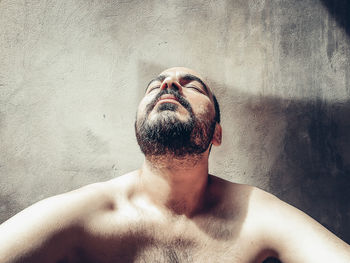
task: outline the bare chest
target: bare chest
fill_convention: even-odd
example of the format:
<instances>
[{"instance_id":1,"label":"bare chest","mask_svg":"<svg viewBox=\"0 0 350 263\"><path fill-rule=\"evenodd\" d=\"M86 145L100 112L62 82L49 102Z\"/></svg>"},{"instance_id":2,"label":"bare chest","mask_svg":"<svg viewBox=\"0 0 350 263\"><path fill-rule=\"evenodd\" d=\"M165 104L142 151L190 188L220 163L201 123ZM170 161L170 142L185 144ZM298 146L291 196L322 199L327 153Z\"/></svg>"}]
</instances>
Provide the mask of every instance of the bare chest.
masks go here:
<instances>
[{"instance_id":1,"label":"bare chest","mask_svg":"<svg viewBox=\"0 0 350 263\"><path fill-rule=\"evenodd\" d=\"M103 263L118 262L133 262L137 263L146 262L181 262L185 263L206 262L258 262L259 248L241 236L237 225L219 221L214 219L210 220L206 220L183 224L159 224L147 222L141 222L129 224L123 233L113 233L112 227L109 231L103 232L108 234L91 236L85 241L83 257L83 262L99 262Z\"/></svg>"},{"instance_id":2,"label":"bare chest","mask_svg":"<svg viewBox=\"0 0 350 263\"><path fill-rule=\"evenodd\" d=\"M226 242L209 242L205 243L201 242L177 240L177 241L167 245L163 245L151 246L142 250L141 249L132 262L165 262L174 263L181 262L185 263L204 262L251 262L244 259L242 252L236 246L236 248Z\"/></svg>"},{"instance_id":3,"label":"bare chest","mask_svg":"<svg viewBox=\"0 0 350 263\"><path fill-rule=\"evenodd\" d=\"M161 262L176 263L180 262L184 263L207 262L237 262L241 263L248 262L258 262L257 251L254 251L248 248L233 245L228 242L210 242L204 243L193 240L179 239L172 242L166 242L162 241L145 243L141 242L132 242L129 240L124 240L125 244L116 246L115 247L110 245L107 247L96 246L84 252L84 254L81 258L82 262L106 263L115 262L132 262L136 263L147 262Z\"/></svg>"}]
</instances>

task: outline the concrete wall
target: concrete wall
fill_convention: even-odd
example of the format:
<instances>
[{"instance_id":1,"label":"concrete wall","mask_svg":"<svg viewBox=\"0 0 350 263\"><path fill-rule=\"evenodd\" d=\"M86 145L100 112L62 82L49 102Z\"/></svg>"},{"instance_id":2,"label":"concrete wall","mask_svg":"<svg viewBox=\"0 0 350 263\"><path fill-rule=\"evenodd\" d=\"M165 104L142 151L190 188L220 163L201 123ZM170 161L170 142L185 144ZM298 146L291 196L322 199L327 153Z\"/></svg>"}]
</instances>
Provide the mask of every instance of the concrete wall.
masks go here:
<instances>
[{"instance_id":1,"label":"concrete wall","mask_svg":"<svg viewBox=\"0 0 350 263\"><path fill-rule=\"evenodd\" d=\"M165 68L181 65L193 68L202 73L216 93L222 108L224 136L222 146L213 150L211 158L211 172L228 180L255 185L271 192L312 216L346 241L350 243L350 62L349 20L346 15L350 9L346 1L302 0L228 0L224 1L96 0L30 0L1 0L0 6L0 222L5 220L25 207L43 198L70 190L86 184L119 176L140 166L143 159L135 140L133 126L137 105L149 80Z\"/></svg>"}]
</instances>

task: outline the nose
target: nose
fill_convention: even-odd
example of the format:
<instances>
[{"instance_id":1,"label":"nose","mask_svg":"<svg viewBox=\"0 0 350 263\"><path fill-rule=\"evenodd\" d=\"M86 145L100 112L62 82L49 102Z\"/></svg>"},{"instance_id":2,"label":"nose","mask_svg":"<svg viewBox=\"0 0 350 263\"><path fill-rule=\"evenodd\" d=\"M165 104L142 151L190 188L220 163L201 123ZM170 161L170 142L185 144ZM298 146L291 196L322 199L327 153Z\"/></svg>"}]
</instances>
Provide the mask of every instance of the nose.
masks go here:
<instances>
[{"instance_id":1,"label":"nose","mask_svg":"<svg viewBox=\"0 0 350 263\"><path fill-rule=\"evenodd\" d=\"M179 82L178 82L176 78L172 77L169 77L165 78L161 85L161 90L169 89L173 89L177 90L181 95L182 93L182 87Z\"/></svg>"}]
</instances>

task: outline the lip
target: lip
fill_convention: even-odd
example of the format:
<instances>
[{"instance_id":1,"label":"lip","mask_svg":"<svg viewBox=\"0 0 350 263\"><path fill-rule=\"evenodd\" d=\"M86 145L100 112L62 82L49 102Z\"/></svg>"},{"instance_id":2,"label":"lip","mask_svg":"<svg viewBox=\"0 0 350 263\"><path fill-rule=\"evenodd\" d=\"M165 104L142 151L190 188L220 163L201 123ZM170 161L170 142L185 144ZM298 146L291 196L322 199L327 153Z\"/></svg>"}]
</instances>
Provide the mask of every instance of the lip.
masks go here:
<instances>
[{"instance_id":1,"label":"lip","mask_svg":"<svg viewBox=\"0 0 350 263\"><path fill-rule=\"evenodd\" d=\"M171 95L164 95L162 96L161 96L159 100L158 99L157 104L160 103L164 103L168 102L173 103L179 103L176 97L175 97Z\"/></svg>"},{"instance_id":2,"label":"lip","mask_svg":"<svg viewBox=\"0 0 350 263\"><path fill-rule=\"evenodd\" d=\"M166 103L170 103L176 104L180 103L176 100L172 99L162 99L158 101L157 104Z\"/></svg>"}]
</instances>

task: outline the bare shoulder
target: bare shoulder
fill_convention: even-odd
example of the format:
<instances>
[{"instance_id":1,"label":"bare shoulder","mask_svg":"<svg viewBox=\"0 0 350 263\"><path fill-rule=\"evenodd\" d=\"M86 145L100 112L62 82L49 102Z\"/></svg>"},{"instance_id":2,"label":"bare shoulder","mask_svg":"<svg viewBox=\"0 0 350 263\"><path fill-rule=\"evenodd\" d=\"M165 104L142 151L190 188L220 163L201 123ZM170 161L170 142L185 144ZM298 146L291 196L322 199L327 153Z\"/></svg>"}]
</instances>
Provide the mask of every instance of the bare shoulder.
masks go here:
<instances>
[{"instance_id":1,"label":"bare shoulder","mask_svg":"<svg viewBox=\"0 0 350 263\"><path fill-rule=\"evenodd\" d=\"M118 199L125 194L127 186L132 184L131 182L127 183L129 176L124 177L106 182L91 184L72 191L51 197L38 202L20 212L0 225L0 243L5 245L0 246L0 254L5 260L2 262L16 262L17 258L26 258L26 262L51 262L65 255L65 251L69 251L75 247L80 241L82 232L91 221L96 222L98 218L109 212L114 210Z\"/></svg>"},{"instance_id":2,"label":"bare shoulder","mask_svg":"<svg viewBox=\"0 0 350 263\"><path fill-rule=\"evenodd\" d=\"M231 210L236 214L242 215L233 217L242 225L240 232L240 236L249 240L254 240L254 244L264 251L269 251L283 262L350 262L350 246L347 244L308 215L300 210L288 204L272 194L256 187L242 184L233 183L216 177L212 177L212 194L218 192L225 205L225 211Z\"/></svg>"},{"instance_id":3,"label":"bare shoulder","mask_svg":"<svg viewBox=\"0 0 350 263\"><path fill-rule=\"evenodd\" d=\"M274 250L279 257L284 262L350 262L350 246L343 241L315 220L305 213L281 200L275 196L267 192L255 187L251 187L247 220L255 227L257 234L261 236L265 244L267 244L269 249Z\"/></svg>"},{"instance_id":4,"label":"bare shoulder","mask_svg":"<svg viewBox=\"0 0 350 263\"><path fill-rule=\"evenodd\" d=\"M50 197L42 200L25 209L2 224L0 230L5 228L9 225L18 225L19 221L25 220L28 225L28 221L39 222L35 224L39 224L44 220L46 224L52 221L56 223L60 220L61 228L63 223L67 227L69 224L78 224L80 220L86 218L93 212L95 213L101 210L111 209L114 205L117 199L125 193L128 186L132 182L126 183L129 179L131 177L126 175L109 181L90 184L69 192Z\"/></svg>"},{"instance_id":5,"label":"bare shoulder","mask_svg":"<svg viewBox=\"0 0 350 263\"><path fill-rule=\"evenodd\" d=\"M91 218L91 216L96 215L108 211L114 211L118 208L119 204L122 200L127 198L129 192L134 188L137 183L137 170L110 180L108 181L95 183L84 186L80 188L64 194L51 198L52 200L59 199L66 205L71 206L72 209L81 220L85 220Z\"/></svg>"}]
</instances>

